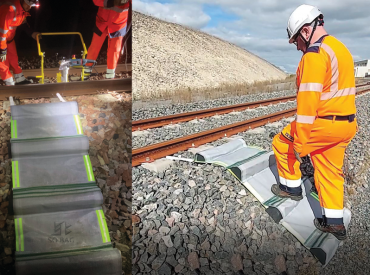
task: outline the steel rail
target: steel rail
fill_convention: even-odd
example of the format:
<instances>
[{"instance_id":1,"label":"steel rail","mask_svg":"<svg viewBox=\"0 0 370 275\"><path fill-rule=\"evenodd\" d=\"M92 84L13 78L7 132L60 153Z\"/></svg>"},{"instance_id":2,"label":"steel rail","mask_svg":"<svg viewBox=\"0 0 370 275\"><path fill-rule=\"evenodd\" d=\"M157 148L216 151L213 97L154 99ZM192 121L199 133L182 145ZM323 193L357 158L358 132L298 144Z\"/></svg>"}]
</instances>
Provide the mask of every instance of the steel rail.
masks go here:
<instances>
[{"instance_id":1,"label":"steel rail","mask_svg":"<svg viewBox=\"0 0 370 275\"><path fill-rule=\"evenodd\" d=\"M132 131L142 130L159 127L170 124L189 121L194 119L198 119L212 116L216 115L220 115L236 111L244 110L250 108L256 108L262 106L295 100L296 96L288 96L286 97L276 98L258 101L254 102L250 102L208 109L190 112L166 116L158 117L147 119L142 120L132 121Z\"/></svg>"},{"instance_id":2,"label":"steel rail","mask_svg":"<svg viewBox=\"0 0 370 275\"><path fill-rule=\"evenodd\" d=\"M37 98L44 97L42 98L56 97L56 93L59 93L63 96L73 96L97 94L102 91L123 91L132 92L132 78L123 78L125 79L102 80L78 82L55 83L45 84L16 85L14 86L0 86L0 101L9 100L9 96L13 96L13 98L18 99L26 99Z\"/></svg>"},{"instance_id":3,"label":"steel rail","mask_svg":"<svg viewBox=\"0 0 370 275\"><path fill-rule=\"evenodd\" d=\"M287 118L296 114L296 108L286 110L252 119L239 122L214 129L183 137L177 138L176 139L147 146L141 148L133 149L132 154L132 166L137 166L145 162L151 162L157 159L182 151L214 141L220 138L230 136L251 129L265 125L265 124L277 121L283 118ZM356 93L359 95L370 91L370 88Z\"/></svg>"},{"instance_id":4,"label":"steel rail","mask_svg":"<svg viewBox=\"0 0 370 275\"><path fill-rule=\"evenodd\" d=\"M296 109L294 108L264 116L240 122L224 126L218 128L187 136L164 142L151 145L133 150L132 153L132 166L137 166L144 162L149 162L162 157L176 153L180 151L186 150L192 147L197 147L203 144L211 142L223 137L229 136L251 129L264 125L269 122L273 122L293 115L296 113Z\"/></svg>"},{"instance_id":5,"label":"steel rail","mask_svg":"<svg viewBox=\"0 0 370 275\"><path fill-rule=\"evenodd\" d=\"M166 125L189 121L195 119L199 119L216 115L220 115L232 112L241 111L250 108L256 108L262 106L264 106L295 100L297 96L289 96L264 100L253 102L248 102L239 104L220 107L190 112L152 118L141 120L132 121L132 131L144 130L147 129L161 127ZM355 86L358 88L369 85L370 83L368 83Z\"/></svg>"},{"instance_id":6,"label":"steel rail","mask_svg":"<svg viewBox=\"0 0 370 275\"><path fill-rule=\"evenodd\" d=\"M357 88L365 86L370 85L370 82L366 82L366 83L358 85L355 87Z\"/></svg>"},{"instance_id":7,"label":"steel rail","mask_svg":"<svg viewBox=\"0 0 370 275\"><path fill-rule=\"evenodd\" d=\"M44 76L47 77L56 77L56 74L60 72L59 67L57 68L44 68ZM117 64L116 70L116 74L122 71L127 72L131 72L132 70L132 65L130 64ZM25 69L27 70L23 70L23 73L26 78L29 77L34 77L36 80L36 75L38 75L40 70L41 69ZM93 67L93 73L103 73L106 71L107 65L97 65ZM69 74L71 74L75 73L79 74L81 73L81 69L79 69L71 67L69 70Z\"/></svg>"}]
</instances>

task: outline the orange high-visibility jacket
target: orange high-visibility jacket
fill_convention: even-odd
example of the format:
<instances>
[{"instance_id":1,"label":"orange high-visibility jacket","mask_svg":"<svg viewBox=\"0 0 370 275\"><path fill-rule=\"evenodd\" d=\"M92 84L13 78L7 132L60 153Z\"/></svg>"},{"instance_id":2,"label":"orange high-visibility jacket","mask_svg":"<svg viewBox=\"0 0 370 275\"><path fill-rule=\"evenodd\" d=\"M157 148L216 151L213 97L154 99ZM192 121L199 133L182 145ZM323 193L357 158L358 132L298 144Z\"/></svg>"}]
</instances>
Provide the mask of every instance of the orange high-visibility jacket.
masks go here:
<instances>
[{"instance_id":1,"label":"orange high-visibility jacket","mask_svg":"<svg viewBox=\"0 0 370 275\"><path fill-rule=\"evenodd\" d=\"M130 0L125 4L115 7L113 4L113 0L93 0L95 5L100 7L97 14L96 19L96 26L94 32L101 36L102 32L108 27L108 34L110 38L118 37L126 35L126 28L128 16L129 8L132 4L132 0Z\"/></svg>"},{"instance_id":2,"label":"orange high-visibility jacket","mask_svg":"<svg viewBox=\"0 0 370 275\"><path fill-rule=\"evenodd\" d=\"M298 153L302 153L302 148L307 142L310 136L311 130L317 117L332 115L339 116L351 115L356 113L355 98L356 88L355 88L354 65L353 59L351 54L344 44L334 37L329 35L325 35L309 47L306 52L302 57L297 70L297 85L298 89L297 96L297 108L296 131L294 139L294 148Z\"/></svg>"},{"instance_id":3,"label":"orange high-visibility jacket","mask_svg":"<svg viewBox=\"0 0 370 275\"><path fill-rule=\"evenodd\" d=\"M10 0L8 1L1 1L0 4L0 51L3 53L7 48L7 41L13 40L16 30L17 26L18 26L25 22L26 17L31 15L23 9L20 3L20 0Z\"/></svg>"}]
</instances>

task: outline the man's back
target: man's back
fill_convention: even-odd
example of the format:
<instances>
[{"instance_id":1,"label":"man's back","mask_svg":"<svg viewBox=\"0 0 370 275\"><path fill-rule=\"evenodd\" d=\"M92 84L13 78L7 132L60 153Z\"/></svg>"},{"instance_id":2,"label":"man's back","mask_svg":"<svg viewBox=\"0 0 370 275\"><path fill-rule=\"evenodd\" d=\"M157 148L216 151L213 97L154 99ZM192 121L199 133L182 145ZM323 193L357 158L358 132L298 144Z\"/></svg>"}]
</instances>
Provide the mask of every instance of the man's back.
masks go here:
<instances>
[{"instance_id":1,"label":"man's back","mask_svg":"<svg viewBox=\"0 0 370 275\"><path fill-rule=\"evenodd\" d=\"M301 83L317 83L322 84L322 90L317 107L317 116L338 115L342 116L356 113L355 100L355 96L356 90L355 86L354 67L353 59L351 54L344 44L332 36L328 35L323 37L309 47L307 51L302 58L297 71L298 78L304 75L306 79L298 80L298 85Z\"/></svg>"}]
</instances>

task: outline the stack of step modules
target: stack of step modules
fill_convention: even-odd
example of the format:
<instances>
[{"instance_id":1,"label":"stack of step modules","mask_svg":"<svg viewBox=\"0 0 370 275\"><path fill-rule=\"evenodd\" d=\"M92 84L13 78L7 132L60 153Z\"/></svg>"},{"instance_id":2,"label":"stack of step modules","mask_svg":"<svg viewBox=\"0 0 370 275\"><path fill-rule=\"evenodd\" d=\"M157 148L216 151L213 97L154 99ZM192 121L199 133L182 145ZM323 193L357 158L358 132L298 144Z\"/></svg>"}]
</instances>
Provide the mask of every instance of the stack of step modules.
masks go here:
<instances>
[{"instance_id":1,"label":"stack of step modules","mask_svg":"<svg viewBox=\"0 0 370 275\"><path fill-rule=\"evenodd\" d=\"M195 163L207 163L219 165L224 167L244 185L260 202L266 209L266 211L276 223L279 223L289 231L325 266L328 264L335 254L341 242L331 234L322 232L314 226L313 219L322 217L322 212L317 193L308 178L302 178L303 199L299 201L295 201L290 199L277 197L271 191L271 185L278 183L279 179L275 157L272 151L268 152L256 147L251 146L247 146L244 140L238 138L222 145L199 152L195 156ZM347 229L351 218L350 209L344 208L344 223Z\"/></svg>"},{"instance_id":2,"label":"stack of step modules","mask_svg":"<svg viewBox=\"0 0 370 275\"><path fill-rule=\"evenodd\" d=\"M66 102L60 97L63 102L22 105L15 105L11 97L11 149L12 163L13 205L15 216L16 243L15 266L17 275L78 275L82 274L97 275L120 275L122 271L121 252L112 246L104 214L102 209L103 197L100 189L96 184L88 152L89 146L89 140L83 133L77 102Z\"/></svg>"}]
</instances>

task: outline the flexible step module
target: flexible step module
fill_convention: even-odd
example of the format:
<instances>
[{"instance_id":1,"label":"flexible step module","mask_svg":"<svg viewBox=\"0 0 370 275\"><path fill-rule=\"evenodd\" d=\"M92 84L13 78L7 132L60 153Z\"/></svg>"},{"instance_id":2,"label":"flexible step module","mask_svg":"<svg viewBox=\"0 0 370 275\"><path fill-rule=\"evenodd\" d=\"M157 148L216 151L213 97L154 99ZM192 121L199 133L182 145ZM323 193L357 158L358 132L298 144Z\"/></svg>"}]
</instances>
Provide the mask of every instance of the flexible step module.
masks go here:
<instances>
[{"instance_id":1,"label":"flexible step module","mask_svg":"<svg viewBox=\"0 0 370 275\"><path fill-rule=\"evenodd\" d=\"M67 274L112 275L121 274L122 267L120 251L112 247L108 229L102 208L103 198L101 191L96 184L88 152L89 146L88 138L84 136L80 119L77 102L60 102L56 103L21 105L11 105L11 141L13 196L13 205L15 216L16 244L16 274L21 275Z\"/></svg>"},{"instance_id":2,"label":"flexible step module","mask_svg":"<svg viewBox=\"0 0 370 275\"><path fill-rule=\"evenodd\" d=\"M324 266L331 260L339 246L340 242L331 234L322 232L314 226L313 221L315 217L321 218L321 208L317 194L313 190L311 182L305 178L302 179L303 199L299 201L294 201L290 199L285 199L275 196L271 191L271 186L278 182L278 175L275 158L273 152L268 152L256 147L247 146L243 139L235 139L235 140L213 148L200 152L195 155L195 162L202 163L211 163L223 166L237 178L261 203L265 207L268 214L273 218L276 223L280 223L298 239ZM344 208L344 223L347 229L351 218L351 210Z\"/></svg>"}]
</instances>

